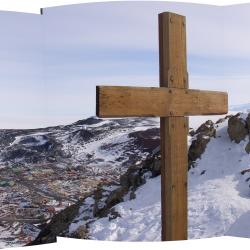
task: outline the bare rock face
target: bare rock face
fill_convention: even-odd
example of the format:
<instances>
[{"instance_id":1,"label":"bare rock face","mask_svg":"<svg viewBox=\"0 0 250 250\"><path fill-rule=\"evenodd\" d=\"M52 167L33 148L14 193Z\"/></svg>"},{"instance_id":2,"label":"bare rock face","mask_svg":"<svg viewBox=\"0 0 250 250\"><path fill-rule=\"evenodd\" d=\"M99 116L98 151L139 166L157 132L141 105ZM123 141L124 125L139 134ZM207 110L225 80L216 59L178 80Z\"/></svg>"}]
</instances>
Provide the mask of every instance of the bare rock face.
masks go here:
<instances>
[{"instance_id":1,"label":"bare rock face","mask_svg":"<svg viewBox=\"0 0 250 250\"><path fill-rule=\"evenodd\" d=\"M189 169L193 166L195 161L199 158L201 158L201 156L204 152L208 143L209 142L211 137L216 137L216 130L214 126L214 123L210 120L209 120L204 123L195 131L194 136L196 136L197 137L193 140L188 153Z\"/></svg>"},{"instance_id":2,"label":"bare rock face","mask_svg":"<svg viewBox=\"0 0 250 250\"><path fill-rule=\"evenodd\" d=\"M160 129L158 128L153 128L143 131L139 131L133 132L128 135L129 138L133 138L134 140L134 144L139 146L142 150L146 152L150 152L157 147L160 143Z\"/></svg>"},{"instance_id":3,"label":"bare rock face","mask_svg":"<svg viewBox=\"0 0 250 250\"><path fill-rule=\"evenodd\" d=\"M245 148L245 150L249 155L250 151L250 141L249 141Z\"/></svg>"},{"instance_id":4,"label":"bare rock face","mask_svg":"<svg viewBox=\"0 0 250 250\"><path fill-rule=\"evenodd\" d=\"M67 229L77 213L78 212L81 205L81 201L77 202L77 203L70 206L63 210L59 213L54 216L51 220L39 234L36 239L28 244L27 245L27 246L44 244L56 242L56 237L58 236L62 236L64 231Z\"/></svg>"},{"instance_id":5,"label":"bare rock face","mask_svg":"<svg viewBox=\"0 0 250 250\"><path fill-rule=\"evenodd\" d=\"M249 121L250 123L250 119L248 119L248 122L246 121L242 118L240 117L240 113L239 113L229 118L228 123L228 134L231 140L237 142L235 143L239 143L243 140L244 140L248 133L249 132L248 127L248 123Z\"/></svg>"},{"instance_id":6,"label":"bare rock face","mask_svg":"<svg viewBox=\"0 0 250 250\"><path fill-rule=\"evenodd\" d=\"M249 113L246 119L247 126L250 131L250 113Z\"/></svg>"},{"instance_id":7,"label":"bare rock face","mask_svg":"<svg viewBox=\"0 0 250 250\"><path fill-rule=\"evenodd\" d=\"M78 228L71 236L72 238L83 239L87 239L88 237L87 231L86 227L82 225L83 226L78 227Z\"/></svg>"},{"instance_id":8,"label":"bare rock face","mask_svg":"<svg viewBox=\"0 0 250 250\"><path fill-rule=\"evenodd\" d=\"M214 127L214 123L210 120L208 120L200 126L196 131L195 134L200 134L211 137L216 137L216 129Z\"/></svg>"}]
</instances>

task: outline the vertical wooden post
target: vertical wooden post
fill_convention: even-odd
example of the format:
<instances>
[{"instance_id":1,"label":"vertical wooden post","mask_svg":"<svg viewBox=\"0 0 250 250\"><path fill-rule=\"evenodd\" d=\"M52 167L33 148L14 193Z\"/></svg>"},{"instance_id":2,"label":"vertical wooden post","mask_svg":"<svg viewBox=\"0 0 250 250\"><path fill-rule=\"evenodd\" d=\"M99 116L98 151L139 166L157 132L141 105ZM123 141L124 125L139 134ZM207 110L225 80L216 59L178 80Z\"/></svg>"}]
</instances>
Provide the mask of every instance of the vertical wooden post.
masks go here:
<instances>
[{"instance_id":1,"label":"vertical wooden post","mask_svg":"<svg viewBox=\"0 0 250 250\"><path fill-rule=\"evenodd\" d=\"M188 118L184 117L175 117L172 112L173 117L161 118L161 131L161 179L162 221L162 241L179 240L183 240L187 239L187 179L188 161L187 142ZM159 51L160 73L160 87L184 88L188 88L188 81L186 57L186 38L185 17L172 13L167 12L159 14Z\"/></svg>"}]
</instances>

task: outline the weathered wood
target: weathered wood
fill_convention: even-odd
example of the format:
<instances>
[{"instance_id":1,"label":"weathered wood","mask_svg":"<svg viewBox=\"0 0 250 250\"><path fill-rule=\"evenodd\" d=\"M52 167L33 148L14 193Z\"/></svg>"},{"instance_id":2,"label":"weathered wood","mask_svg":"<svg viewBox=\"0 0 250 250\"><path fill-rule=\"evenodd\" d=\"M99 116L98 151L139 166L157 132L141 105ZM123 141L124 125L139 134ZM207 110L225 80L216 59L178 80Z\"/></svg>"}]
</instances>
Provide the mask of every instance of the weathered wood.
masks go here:
<instances>
[{"instance_id":1,"label":"weathered wood","mask_svg":"<svg viewBox=\"0 0 250 250\"><path fill-rule=\"evenodd\" d=\"M187 142L188 118L182 117L171 117L167 118L161 118L161 188L162 222L162 241L183 240L187 239L187 174L188 166ZM160 75L160 87L181 88L187 89L188 85L186 57L186 40L185 17L171 13L161 13L159 16L159 31Z\"/></svg>"},{"instance_id":2,"label":"weathered wood","mask_svg":"<svg viewBox=\"0 0 250 250\"><path fill-rule=\"evenodd\" d=\"M161 177L162 221L162 240L183 240L187 239L187 187L188 153L187 139L188 127L188 118L184 115L201 115L220 114L227 113L227 106L228 98L226 93L222 92L192 90L188 89L188 80L186 50L186 30L185 17L172 13L167 12L159 14L159 53L160 75L160 88L113 87L97 86L97 95L96 112L97 116L104 117L160 116L161 136Z\"/></svg>"},{"instance_id":3,"label":"weathered wood","mask_svg":"<svg viewBox=\"0 0 250 250\"><path fill-rule=\"evenodd\" d=\"M98 106L97 115L100 117L111 117L152 116L164 117L173 116L196 115L201 115L222 114L227 113L227 93L223 92L209 91L202 91L189 89L167 88L163 87L159 88L139 87L102 86L97 86L97 93Z\"/></svg>"}]
</instances>

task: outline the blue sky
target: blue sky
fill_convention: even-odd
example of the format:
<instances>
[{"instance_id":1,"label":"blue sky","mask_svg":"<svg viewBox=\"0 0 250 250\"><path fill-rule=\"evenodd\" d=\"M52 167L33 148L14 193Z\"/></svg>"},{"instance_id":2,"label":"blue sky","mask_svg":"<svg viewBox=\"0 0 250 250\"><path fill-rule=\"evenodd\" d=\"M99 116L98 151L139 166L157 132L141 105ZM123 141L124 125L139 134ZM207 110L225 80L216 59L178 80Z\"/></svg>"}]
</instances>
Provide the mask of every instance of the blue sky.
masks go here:
<instances>
[{"instance_id":1,"label":"blue sky","mask_svg":"<svg viewBox=\"0 0 250 250\"><path fill-rule=\"evenodd\" d=\"M95 115L95 86L104 84L150 86L158 86L158 34L157 13L165 11L171 11L187 16L187 37L189 84L190 88L218 90L229 91L229 104L237 104L250 102L249 92L250 88L250 18L249 14L250 5L242 5L230 7L217 7L206 5L168 3L163 2L109 2L84 4L44 9L44 16L6 12L0 12L0 30L1 34L0 47L0 128L28 128L70 123L91 115Z\"/></svg>"}]
</instances>

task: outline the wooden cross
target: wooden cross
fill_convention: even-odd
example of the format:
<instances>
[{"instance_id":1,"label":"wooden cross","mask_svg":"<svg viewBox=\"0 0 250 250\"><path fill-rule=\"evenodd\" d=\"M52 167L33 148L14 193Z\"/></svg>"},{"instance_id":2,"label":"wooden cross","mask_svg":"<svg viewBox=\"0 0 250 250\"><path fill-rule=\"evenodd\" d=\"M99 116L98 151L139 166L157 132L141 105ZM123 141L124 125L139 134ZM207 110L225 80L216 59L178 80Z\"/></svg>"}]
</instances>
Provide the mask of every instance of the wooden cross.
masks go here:
<instances>
[{"instance_id":1,"label":"wooden cross","mask_svg":"<svg viewBox=\"0 0 250 250\"><path fill-rule=\"evenodd\" d=\"M110 117L131 117L138 116L142 117L156 116L160 117L161 151L161 188L162 222L162 240L183 240L187 239L187 188L188 152L187 138L188 130L188 118L184 116L197 115L211 115L224 114L228 112L228 97L226 92L206 91L188 89L188 78L186 58L186 26L185 17L173 13L165 12L159 15L159 47L160 81L160 87L129 87L107 86L97 86L97 116L105 118Z\"/></svg>"}]
</instances>

